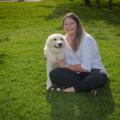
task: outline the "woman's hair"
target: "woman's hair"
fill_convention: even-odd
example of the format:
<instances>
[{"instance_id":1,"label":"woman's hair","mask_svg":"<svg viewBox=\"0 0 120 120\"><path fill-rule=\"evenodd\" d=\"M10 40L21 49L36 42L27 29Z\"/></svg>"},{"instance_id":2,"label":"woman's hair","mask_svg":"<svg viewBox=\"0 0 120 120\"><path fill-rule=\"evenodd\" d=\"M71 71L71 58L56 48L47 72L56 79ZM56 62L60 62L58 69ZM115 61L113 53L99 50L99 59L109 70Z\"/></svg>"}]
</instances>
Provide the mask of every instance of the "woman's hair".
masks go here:
<instances>
[{"instance_id":1,"label":"woman's hair","mask_svg":"<svg viewBox=\"0 0 120 120\"><path fill-rule=\"evenodd\" d=\"M82 35L83 35L84 31L84 29L78 16L74 13L67 13L63 18L63 24L64 26L64 22L66 18L70 18L74 20L75 21L77 25L77 29L76 34L73 41L72 46L73 44L72 48L74 52L76 52L80 44Z\"/></svg>"}]
</instances>

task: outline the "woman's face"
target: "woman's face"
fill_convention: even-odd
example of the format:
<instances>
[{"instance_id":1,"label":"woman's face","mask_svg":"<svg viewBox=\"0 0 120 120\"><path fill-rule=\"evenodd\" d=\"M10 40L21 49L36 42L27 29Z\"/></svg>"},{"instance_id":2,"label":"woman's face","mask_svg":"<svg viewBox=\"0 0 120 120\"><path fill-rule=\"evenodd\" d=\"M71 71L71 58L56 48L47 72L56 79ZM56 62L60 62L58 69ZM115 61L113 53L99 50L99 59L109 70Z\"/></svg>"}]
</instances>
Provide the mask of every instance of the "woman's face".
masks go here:
<instances>
[{"instance_id":1,"label":"woman's face","mask_svg":"<svg viewBox=\"0 0 120 120\"><path fill-rule=\"evenodd\" d=\"M67 33L65 34L73 35L71 34L76 34L77 28L77 23L71 18L67 17L67 19L66 17L63 24L64 26L64 31Z\"/></svg>"}]
</instances>

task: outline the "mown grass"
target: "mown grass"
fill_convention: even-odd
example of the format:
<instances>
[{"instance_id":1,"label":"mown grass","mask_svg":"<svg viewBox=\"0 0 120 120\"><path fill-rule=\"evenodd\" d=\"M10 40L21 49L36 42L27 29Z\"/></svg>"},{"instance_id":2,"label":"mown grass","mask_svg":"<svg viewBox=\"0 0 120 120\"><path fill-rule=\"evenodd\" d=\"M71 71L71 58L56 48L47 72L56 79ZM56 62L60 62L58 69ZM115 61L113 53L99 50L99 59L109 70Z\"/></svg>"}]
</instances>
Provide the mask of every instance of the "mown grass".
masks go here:
<instances>
[{"instance_id":1,"label":"mown grass","mask_svg":"<svg viewBox=\"0 0 120 120\"><path fill-rule=\"evenodd\" d=\"M84 7L83 1L77 0L70 1L68 0L45 0L35 3L25 3L21 2L11 3L0 3L0 120L114 120L120 120L120 83L119 81L120 77L119 72L120 74L120 47L119 49L120 41L119 39L120 35L119 31L120 25L120 15L119 0L115 0L113 6L113 10L109 10L107 7L106 0L102 2L101 8L98 8L93 0L91 7ZM81 19L83 24L88 32L93 35L97 42L98 43L103 62L110 76L110 79L106 87L99 90L99 96L95 97L91 96L89 92L84 92L77 94L68 94L53 92L55 93L50 93L46 91L45 81L46 83L45 61L43 58L43 49L47 36L52 33L64 33L61 26L62 18L64 14L72 11L79 15Z\"/></svg>"}]
</instances>

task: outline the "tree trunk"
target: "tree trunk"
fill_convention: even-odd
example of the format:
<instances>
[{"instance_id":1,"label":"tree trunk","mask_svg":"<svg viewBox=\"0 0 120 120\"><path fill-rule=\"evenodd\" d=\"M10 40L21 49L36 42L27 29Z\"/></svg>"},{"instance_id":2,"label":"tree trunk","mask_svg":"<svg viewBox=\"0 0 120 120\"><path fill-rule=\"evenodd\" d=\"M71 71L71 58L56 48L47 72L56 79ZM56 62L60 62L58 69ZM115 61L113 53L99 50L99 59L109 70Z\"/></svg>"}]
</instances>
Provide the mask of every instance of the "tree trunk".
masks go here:
<instances>
[{"instance_id":1,"label":"tree trunk","mask_svg":"<svg viewBox=\"0 0 120 120\"><path fill-rule=\"evenodd\" d=\"M100 0L96 0L97 6L100 7Z\"/></svg>"},{"instance_id":2,"label":"tree trunk","mask_svg":"<svg viewBox=\"0 0 120 120\"><path fill-rule=\"evenodd\" d=\"M18 2L24 2L24 0L18 0Z\"/></svg>"},{"instance_id":3,"label":"tree trunk","mask_svg":"<svg viewBox=\"0 0 120 120\"><path fill-rule=\"evenodd\" d=\"M112 0L109 0L109 9L112 9Z\"/></svg>"},{"instance_id":4,"label":"tree trunk","mask_svg":"<svg viewBox=\"0 0 120 120\"><path fill-rule=\"evenodd\" d=\"M90 0L84 0L86 6L90 6Z\"/></svg>"},{"instance_id":5,"label":"tree trunk","mask_svg":"<svg viewBox=\"0 0 120 120\"><path fill-rule=\"evenodd\" d=\"M98 0L96 0L97 4L100 5L100 1Z\"/></svg>"}]
</instances>

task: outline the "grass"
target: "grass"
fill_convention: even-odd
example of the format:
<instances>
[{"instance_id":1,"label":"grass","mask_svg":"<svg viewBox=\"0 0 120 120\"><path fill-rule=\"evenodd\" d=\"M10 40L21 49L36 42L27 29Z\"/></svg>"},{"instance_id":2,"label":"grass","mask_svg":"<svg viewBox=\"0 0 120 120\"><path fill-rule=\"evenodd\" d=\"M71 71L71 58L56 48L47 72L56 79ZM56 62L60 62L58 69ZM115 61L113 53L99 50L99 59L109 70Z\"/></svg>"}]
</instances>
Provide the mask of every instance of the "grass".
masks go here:
<instances>
[{"instance_id":1,"label":"grass","mask_svg":"<svg viewBox=\"0 0 120 120\"><path fill-rule=\"evenodd\" d=\"M102 1L102 6L98 9L93 0L93 5L90 7L85 7L82 1L78 0L68 1L70 0L42 0L44 1L33 3L25 3L21 2L11 3L0 3L0 120L114 120L120 120L120 81L119 83L120 75L120 59L120 41L119 39L120 35L119 31L120 25L120 15L119 0L115 0L113 4L113 10L107 10L106 0ZM64 33L61 26L62 18L64 14L71 11L72 11L79 15L87 31L94 36L99 46L99 48L102 58L102 60L110 76L110 80L107 86L99 91L99 96L95 97L91 96L89 92L84 92L77 94L51 93L47 93L45 83L46 82L45 61L43 58L43 49L46 39L49 34L58 32L60 33Z\"/></svg>"}]
</instances>

